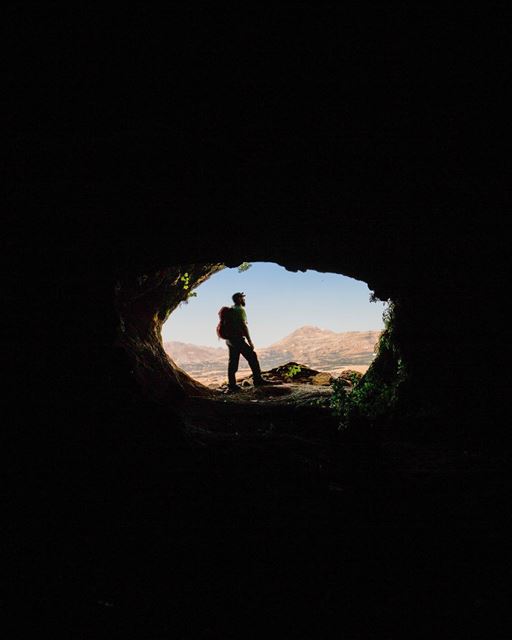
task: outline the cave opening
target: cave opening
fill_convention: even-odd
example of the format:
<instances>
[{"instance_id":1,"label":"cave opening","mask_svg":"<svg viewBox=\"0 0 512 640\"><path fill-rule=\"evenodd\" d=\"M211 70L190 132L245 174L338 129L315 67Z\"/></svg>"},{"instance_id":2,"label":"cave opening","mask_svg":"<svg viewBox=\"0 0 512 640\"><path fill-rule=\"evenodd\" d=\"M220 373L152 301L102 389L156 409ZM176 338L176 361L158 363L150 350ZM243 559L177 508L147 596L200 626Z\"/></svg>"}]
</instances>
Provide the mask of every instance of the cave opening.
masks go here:
<instances>
[{"instance_id":1,"label":"cave opening","mask_svg":"<svg viewBox=\"0 0 512 640\"><path fill-rule=\"evenodd\" d=\"M265 259L251 262L241 261L182 264L158 269L116 281L116 306L118 314L117 345L129 360L131 375L139 394L146 399L173 407L186 405L190 411L191 401L218 399L219 393L232 409L234 404L267 404L272 410L299 404L334 411L340 420L347 411L348 395L379 359L381 338L385 331L385 317L392 305L392 301L379 299L368 283L333 270L284 265ZM240 290L254 294L248 305L251 329L258 349L261 368L271 388L256 390L250 371L243 358L236 376L242 387L234 403L227 387L228 350L219 344L215 331L220 306L232 304L231 295ZM197 363L184 362L173 353L177 340L173 343L172 313L182 316L180 325L196 335L210 333L210 345L202 346L216 357L204 367L204 352L199 351ZM375 390L381 383L380 372L364 393L374 400ZM326 327L319 309L323 302L332 319ZM386 411L386 394L381 393L379 412ZM280 320L270 327L268 320L274 311ZM352 296L353 314L348 311L347 299ZM348 336L353 343L342 352ZM191 319L193 311L198 319L195 328ZM364 394L357 400L364 405ZM397 361L391 368L397 369Z\"/></svg>"},{"instance_id":2,"label":"cave opening","mask_svg":"<svg viewBox=\"0 0 512 640\"><path fill-rule=\"evenodd\" d=\"M20 627L62 629L69 638L261 638L277 632L284 638L371 637L509 637L509 495L505 489L510 466L506 349L510 320L505 301L508 279L508 175L499 157L504 141L497 112L503 101L503 12L498 9L496 30L487 11L439 12L436 7L382 6L353 16L343 4L236 8L227 12L171 2L161 12L142 4L121 11L65 9L42 3L29 12L10 6L7 40L13 63L7 91L9 143L4 164L6 190L3 295L6 304L4 437L7 496L8 621L20 637ZM216 402L214 415L208 389L166 356L160 329L186 295L226 266L236 268L246 259L339 273L364 281L380 300L394 300L394 323L363 404L348 408L356 426L352 442L314 406L285 407L279 404ZM383 433L379 406L367 402L376 389L384 403L398 396L401 432ZM207 436L186 430L187 425L211 428ZM250 327L255 321L252 299L248 297Z\"/></svg>"},{"instance_id":3,"label":"cave opening","mask_svg":"<svg viewBox=\"0 0 512 640\"><path fill-rule=\"evenodd\" d=\"M290 362L334 376L348 370L365 373L376 354L376 346L384 325L383 317L387 301L378 303L365 282L336 273L311 270L291 271L276 263L245 261L237 267L222 269L192 291L189 287L189 274L185 273L180 278L184 291L188 291L188 297L171 313L161 329L162 344L170 359L197 381L214 390L227 382L228 349L224 341L215 332L220 306L233 305L232 293L244 290L249 330L263 371L288 366ZM238 371L240 380L246 378L251 372L246 359L241 356Z\"/></svg>"}]
</instances>

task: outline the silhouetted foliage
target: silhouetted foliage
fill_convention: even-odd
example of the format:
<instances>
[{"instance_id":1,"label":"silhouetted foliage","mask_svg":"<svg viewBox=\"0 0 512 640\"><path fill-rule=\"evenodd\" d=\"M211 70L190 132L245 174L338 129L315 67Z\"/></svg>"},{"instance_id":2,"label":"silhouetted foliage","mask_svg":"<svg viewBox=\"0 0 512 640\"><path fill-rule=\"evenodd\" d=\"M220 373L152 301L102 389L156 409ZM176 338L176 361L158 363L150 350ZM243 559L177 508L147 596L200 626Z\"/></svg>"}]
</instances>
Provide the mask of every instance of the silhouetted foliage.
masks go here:
<instances>
[{"instance_id":1,"label":"silhouetted foliage","mask_svg":"<svg viewBox=\"0 0 512 640\"><path fill-rule=\"evenodd\" d=\"M359 379L354 378L352 387L347 387L346 382L340 379L335 380L333 384L333 394L331 400L331 408L336 416L340 417L340 429L346 429L362 420L371 422L390 414L397 403L400 389L407 377L406 367L402 359L395 339L394 312L394 305L390 304L383 315L385 328L380 337L377 347L377 356L364 376Z\"/></svg>"}]
</instances>

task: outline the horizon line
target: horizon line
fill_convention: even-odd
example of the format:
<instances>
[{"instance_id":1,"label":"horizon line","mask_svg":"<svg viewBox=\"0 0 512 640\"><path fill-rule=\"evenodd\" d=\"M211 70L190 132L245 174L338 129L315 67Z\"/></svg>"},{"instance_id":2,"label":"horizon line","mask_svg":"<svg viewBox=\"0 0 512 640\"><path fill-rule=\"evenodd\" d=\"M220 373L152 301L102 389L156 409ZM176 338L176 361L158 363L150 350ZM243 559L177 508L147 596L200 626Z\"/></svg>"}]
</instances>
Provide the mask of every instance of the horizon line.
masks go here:
<instances>
[{"instance_id":1,"label":"horizon line","mask_svg":"<svg viewBox=\"0 0 512 640\"><path fill-rule=\"evenodd\" d=\"M338 335L354 333L375 332L383 333L384 328L378 329L363 329L344 331L335 331L331 329L322 328L315 325L302 325L276 341L264 346L260 346L259 348L263 349L271 346L287 338L300 329L309 328L318 329L322 331L327 331ZM218 347L192 342L184 342L180 340L162 340L162 344L176 343L198 347L213 348L223 348L221 343ZM224 339L219 339L219 342L224 342Z\"/></svg>"}]
</instances>

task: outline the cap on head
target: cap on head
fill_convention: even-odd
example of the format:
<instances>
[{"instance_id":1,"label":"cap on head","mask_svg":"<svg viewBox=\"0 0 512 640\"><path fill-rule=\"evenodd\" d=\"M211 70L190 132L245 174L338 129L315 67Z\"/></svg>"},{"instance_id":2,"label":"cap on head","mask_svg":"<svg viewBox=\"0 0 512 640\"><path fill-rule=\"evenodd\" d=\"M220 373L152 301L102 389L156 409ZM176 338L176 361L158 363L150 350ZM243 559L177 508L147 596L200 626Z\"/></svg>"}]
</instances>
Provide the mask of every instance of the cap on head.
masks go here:
<instances>
[{"instance_id":1,"label":"cap on head","mask_svg":"<svg viewBox=\"0 0 512 640\"><path fill-rule=\"evenodd\" d=\"M245 293L241 292L237 292L232 295L232 299L235 304L237 300L242 297L245 297Z\"/></svg>"}]
</instances>

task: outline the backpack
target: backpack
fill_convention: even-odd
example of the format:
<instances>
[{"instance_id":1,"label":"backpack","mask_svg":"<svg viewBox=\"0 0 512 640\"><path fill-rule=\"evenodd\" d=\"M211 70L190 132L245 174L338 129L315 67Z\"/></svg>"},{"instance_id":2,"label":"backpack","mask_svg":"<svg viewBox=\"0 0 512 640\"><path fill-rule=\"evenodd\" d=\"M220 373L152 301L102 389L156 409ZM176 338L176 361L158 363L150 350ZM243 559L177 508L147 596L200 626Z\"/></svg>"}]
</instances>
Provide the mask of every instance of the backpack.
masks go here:
<instances>
[{"instance_id":1,"label":"backpack","mask_svg":"<svg viewBox=\"0 0 512 640\"><path fill-rule=\"evenodd\" d=\"M218 312L219 317L219 321L217 327L217 334L219 338L225 339L229 339L233 334L233 327L234 313L232 308L224 306Z\"/></svg>"}]
</instances>

